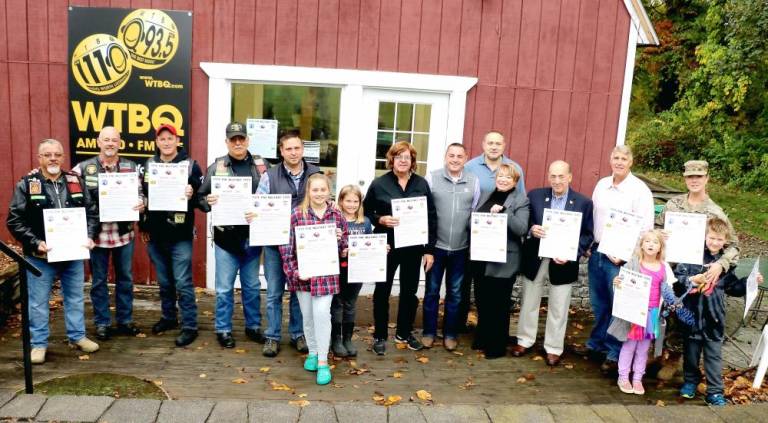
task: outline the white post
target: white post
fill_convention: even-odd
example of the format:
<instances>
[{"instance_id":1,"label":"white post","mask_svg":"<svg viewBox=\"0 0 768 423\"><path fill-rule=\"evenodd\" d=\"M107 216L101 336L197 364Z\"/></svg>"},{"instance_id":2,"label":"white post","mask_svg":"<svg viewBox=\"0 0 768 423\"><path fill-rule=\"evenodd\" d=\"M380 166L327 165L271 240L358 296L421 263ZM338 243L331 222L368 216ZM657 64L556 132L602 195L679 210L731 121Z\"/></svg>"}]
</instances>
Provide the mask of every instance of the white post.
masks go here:
<instances>
[{"instance_id":1,"label":"white post","mask_svg":"<svg viewBox=\"0 0 768 423\"><path fill-rule=\"evenodd\" d=\"M754 365L754 362L757 355L760 355L758 367L752 387L758 390L761 386L768 367L768 348L766 348L766 342L768 342L768 325L763 328L762 334L753 356L752 365Z\"/></svg>"}]
</instances>

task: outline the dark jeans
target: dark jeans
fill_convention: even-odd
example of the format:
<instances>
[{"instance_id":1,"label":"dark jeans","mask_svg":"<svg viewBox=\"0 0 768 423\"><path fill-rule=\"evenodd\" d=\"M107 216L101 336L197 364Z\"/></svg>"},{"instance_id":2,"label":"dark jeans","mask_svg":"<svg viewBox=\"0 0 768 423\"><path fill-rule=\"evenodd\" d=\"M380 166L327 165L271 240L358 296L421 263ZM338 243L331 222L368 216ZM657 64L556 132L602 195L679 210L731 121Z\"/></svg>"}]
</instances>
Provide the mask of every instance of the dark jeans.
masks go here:
<instances>
[{"instance_id":1,"label":"dark jeans","mask_svg":"<svg viewBox=\"0 0 768 423\"><path fill-rule=\"evenodd\" d=\"M387 277L385 283L377 283L374 292L374 310L375 330L374 337L378 339L386 339L388 334L389 306L389 300L392 288L395 271L400 267L399 282L400 293L397 320L397 335L406 339L411 334L418 304L417 292L419 280L421 263L424 252L424 248L420 246L412 246L394 249L389 253L387 263Z\"/></svg>"},{"instance_id":2,"label":"dark jeans","mask_svg":"<svg viewBox=\"0 0 768 423\"><path fill-rule=\"evenodd\" d=\"M704 357L704 366L706 381L708 395L715 394L723 394L724 390L724 386L722 376L722 356L721 351L722 345L722 341L712 341L701 339L693 339L686 337L683 342L684 346L684 361L683 365L684 381L687 383L699 384L701 380L701 373L699 367L699 363L702 353Z\"/></svg>"},{"instance_id":3,"label":"dark jeans","mask_svg":"<svg viewBox=\"0 0 768 423\"><path fill-rule=\"evenodd\" d=\"M427 336L435 336L437 332L437 327L440 292L444 273L445 274L446 290L444 305L444 313L443 332L445 337L455 339L457 335L457 320L461 295L461 290L465 275L465 266L468 255L468 249L449 251L435 248L434 263L426 278L427 283L423 305L423 323L424 327L423 334Z\"/></svg>"},{"instance_id":4,"label":"dark jeans","mask_svg":"<svg viewBox=\"0 0 768 423\"><path fill-rule=\"evenodd\" d=\"M169 241L157 241L151 240L148 244L148 252L156 271L160 292L162 316L164 320L176 321L179 308L181 313L181 328L197 330L197 308L192 277L192 240L186 240L173 242Z\"/></svg>"},{"instance_id":5,"label":"dark jeans","mask_svg":"<svg viewBox=\"0 0 768 423\"><path fill-rule=\"evenodd\" d=\"M509 334L511 294L515 279L515 276L508 278L497 278L484 276L476 281L476 303L478 311L478 324L476 332L476 342L480 348L484 350L486 357L497 357L505 355Z\"/></svg>"},{"instance_id":6,"label":"dark jeans","mask_svg":"<svg viewBox=\"0 0 768 423\"><path fill-rule=\"evenodd\" d=\"M340 325L346 323L354 324L356 311L356 303L362 284L360 283L348 283L348 267L341 267L340 272L340 292L333 296L331 307L331 317L333 325Z\"/></svg>"},{"instance_id":7,"label":"dark jeans","mask_svg":"<svg viewBox=\"0 0 768 423\"><path fill-rule=\"evenodd\" d=\"M620 267L612 263L607 256L598 252L594 246L588 264L589 289L591 305L594 316L594 325L589 338L586 344L588 348L596 352L605 353L608 360L617 361L622 344L607 332L612 316L613 292L613 279L618 275Z\"/></svg>"},{"instance_id":8,"label":"dark jeans","mask_svg":"<svg viewBox=\"0 0 768 423\"><path fill-rule=\"evenodd\" d=\"M107 284L109 258L111 254L115 275L115 316L118 324L132 324L133 285L132 276L132 259L135 240L131 240L128 244L120 247L110 248L94 247L90 254L90 263L92 275L92 284L90 293L94 314L94 325L99 326L109 326L111 322L111 315L109 307L109 292Z\"/></svg>"}]
</instances>

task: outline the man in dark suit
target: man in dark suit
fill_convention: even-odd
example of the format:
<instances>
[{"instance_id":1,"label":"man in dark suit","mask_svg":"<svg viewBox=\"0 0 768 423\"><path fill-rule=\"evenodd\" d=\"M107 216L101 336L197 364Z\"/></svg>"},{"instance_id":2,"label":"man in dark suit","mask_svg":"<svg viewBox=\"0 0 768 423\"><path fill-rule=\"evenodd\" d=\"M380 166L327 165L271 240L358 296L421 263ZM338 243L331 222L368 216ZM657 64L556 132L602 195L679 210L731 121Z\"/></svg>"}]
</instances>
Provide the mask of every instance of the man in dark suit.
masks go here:
<instances>
[{"instance_id":1,"label":"man in dark suit","mask_svg":"<svg viewBox=\"0 0 768 423\"><path fill-rule=\"evenodd\" d=\"M530 229L524 242L522 255L523 291L522 304L518 326L517 343L512 349L512 354L517 357L524 355L534 345L537 334L539 309L545 281L549 280L550 284L544 346L547 364L554 367L558 364L563 351L572 288L571 284L578 279L579 262L556 258L541 258L538 254L540 240L546 236L546 231L542 224L544 209L563 210L582 213L581 227L578 250L578 257L586 255L593 240L592 200L571 189L572 174L569 163L559 160L550 164L548 176L550 187L534 189L528 193L530 212Z\"/></svg>"}]
</instances>

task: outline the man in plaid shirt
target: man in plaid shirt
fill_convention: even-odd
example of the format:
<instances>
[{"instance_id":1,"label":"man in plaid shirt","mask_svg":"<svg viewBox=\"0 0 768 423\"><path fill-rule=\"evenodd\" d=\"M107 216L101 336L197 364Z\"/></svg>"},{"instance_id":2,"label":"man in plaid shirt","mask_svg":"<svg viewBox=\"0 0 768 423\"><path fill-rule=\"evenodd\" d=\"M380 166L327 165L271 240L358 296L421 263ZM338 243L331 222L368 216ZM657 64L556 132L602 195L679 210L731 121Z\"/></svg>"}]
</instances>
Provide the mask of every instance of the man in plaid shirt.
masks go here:
<instances>
[{"instance_id":1,"label":"man in plaid shirt","mask_svg":"<svg viewBox=\"0 0 768 423\"><path fill-rule=\"evenodd\" d=\"M134 244L134 222L101 222L100 231L95 240L95 247L91 252L90 266L92 275L91 298L94 310L94 321L96 328L96 338L103 341L108 340L112 334L134 336L142 332L133 322L132 313L133 294L132 263ZM97 144L100 150L99 155L79 163L71 171L84 178L86 186L94 202L98 203L98 173L125 172L136 172L139 179L141 174L135 162L118 156L122 138L116 128L107 126L102 129L97 139ZM108 267L110 254L112 256L115 273L115 303L117 327L111 330L111 315L109 307L109 291L107 285ZM133 209L142 212L144 208L141 180L138 183L137 204Z\"/></svg>"}]
</instances>

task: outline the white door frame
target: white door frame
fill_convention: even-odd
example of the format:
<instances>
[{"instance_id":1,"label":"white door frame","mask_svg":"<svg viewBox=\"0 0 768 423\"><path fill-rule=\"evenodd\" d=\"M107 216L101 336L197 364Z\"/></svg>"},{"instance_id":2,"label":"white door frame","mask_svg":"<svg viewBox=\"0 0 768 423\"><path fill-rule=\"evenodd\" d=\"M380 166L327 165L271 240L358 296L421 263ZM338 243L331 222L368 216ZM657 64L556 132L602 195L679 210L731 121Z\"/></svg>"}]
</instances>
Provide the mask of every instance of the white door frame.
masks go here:
<instances>
[{"instance_id":1,"label":"white door frame","mask_svg":"<svg viewBox=\"0 0 768 423\"><path fill-rule=\"evenodd\" d=\"M365 132L365 124L358 116L363 104L364 89L368 88L443 93L448 94L448 121L443 146L450 142L462 142L467 92L479 81L474 77L420 74L374 71L262 65L202 62L200 66L209 78L208 104L207 165L213 162L215 158L226 154L224 129L231 117L231 83L238 82L272 84L294 84L341 87L339 134L339 146ZM207 269L206 288L215 289L215 263L210 230L206 230L207 246ZM349 180L343 167L337 166L339 180ZM206 227L211 227L209 215Z\"/></svg>"}]
</instances>

